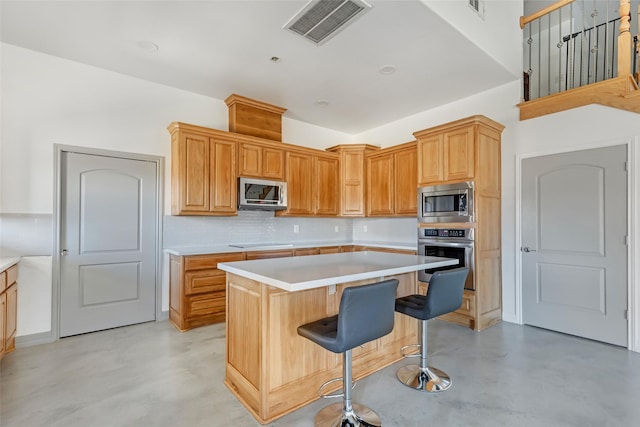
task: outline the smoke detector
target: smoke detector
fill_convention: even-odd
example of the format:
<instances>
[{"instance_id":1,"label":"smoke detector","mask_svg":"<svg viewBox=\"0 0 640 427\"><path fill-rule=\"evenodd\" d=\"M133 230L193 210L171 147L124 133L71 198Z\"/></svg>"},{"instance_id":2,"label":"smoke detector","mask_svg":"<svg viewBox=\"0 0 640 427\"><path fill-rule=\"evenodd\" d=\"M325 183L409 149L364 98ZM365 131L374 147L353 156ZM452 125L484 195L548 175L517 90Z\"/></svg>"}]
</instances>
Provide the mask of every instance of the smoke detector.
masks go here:
<instances>
[{"instance_id":1,"label":"smoke detector","mask_svg":"<svg viewBox=\"0 0 640 427\"><path fill-rule=\"evenodd\" d=\"M293 17L287 22L283 28L287 29L318 45L322 44L341 30L345 28L347 23L351 23L356 17L360 17L366 12L371 9L371 5L362 0L312 0Z\"/></svg>"}]
</instances>

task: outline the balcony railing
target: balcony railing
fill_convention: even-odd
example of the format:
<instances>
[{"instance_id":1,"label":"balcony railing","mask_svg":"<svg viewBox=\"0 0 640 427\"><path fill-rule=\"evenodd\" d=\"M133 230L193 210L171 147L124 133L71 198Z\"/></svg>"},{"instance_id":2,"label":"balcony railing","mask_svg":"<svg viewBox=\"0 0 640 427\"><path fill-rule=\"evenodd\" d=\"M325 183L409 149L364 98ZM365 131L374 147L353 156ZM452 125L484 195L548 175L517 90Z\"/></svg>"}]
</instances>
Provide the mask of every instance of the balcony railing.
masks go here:
<instances>
[{"instance_id":1,"label":"balcony railing","mask_svg":"<svg viewBox=\"0 0 640 427\"><path fill-rule=\"evenodd\" d=\"M637 35L631 36L631 0L560 0L554 4L520 20L524 44L523 102L520 106L523 119L523 105L536 100L569 92L579 95L580 100L554 97L553 102L557 104L549 113L595 102L601 103L640 112L640 102L634 99L632 108L620 107L617 99L601 101L602 94L578 89L593 85L596 91L600 90L608 96L615 92L616 96L625 97L638 88L640 46ZM640 5L634 0L635 6L638 10L638 21L640 21ZM566 107L559 108L560 103ZM585 102L594 99L598 101Z\"/></svg>"}]
</instances>

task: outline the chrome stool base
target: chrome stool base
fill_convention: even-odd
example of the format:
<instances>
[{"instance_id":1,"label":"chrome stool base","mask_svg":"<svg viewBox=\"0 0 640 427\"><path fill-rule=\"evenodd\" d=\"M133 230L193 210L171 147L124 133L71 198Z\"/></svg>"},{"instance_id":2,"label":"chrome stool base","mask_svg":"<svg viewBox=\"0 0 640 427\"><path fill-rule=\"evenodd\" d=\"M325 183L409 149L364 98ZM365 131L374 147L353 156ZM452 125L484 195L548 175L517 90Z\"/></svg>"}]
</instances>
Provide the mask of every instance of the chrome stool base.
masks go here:
<instances>
[{"instance_id":1,"label":"chrome stool base","mask_svg":"<svg viewBox=\"0 0 640 427\"><path fill-rule=\"evenodd\" d=\"M399 368L396 374L397 378L406 386L416 390L433 393L447 390L451 387L452 382L449 376L445 373L433 367L422 368L418 365L409 365Z\"/></svg>"},{"instance_id":2,"label":"chrome stool base","mask_svg":"<svg viewBox=\"0 0 640 427\"><path fill-rule=\"evenodd\" d=\"M365 406L356 403L352 404L352 410L344 413L344 406L342 402L340 403L335 403L325 407L316 414L314 427L381 427L381 422L379 416L371 409Z\"/></svg>"}]
</instances>

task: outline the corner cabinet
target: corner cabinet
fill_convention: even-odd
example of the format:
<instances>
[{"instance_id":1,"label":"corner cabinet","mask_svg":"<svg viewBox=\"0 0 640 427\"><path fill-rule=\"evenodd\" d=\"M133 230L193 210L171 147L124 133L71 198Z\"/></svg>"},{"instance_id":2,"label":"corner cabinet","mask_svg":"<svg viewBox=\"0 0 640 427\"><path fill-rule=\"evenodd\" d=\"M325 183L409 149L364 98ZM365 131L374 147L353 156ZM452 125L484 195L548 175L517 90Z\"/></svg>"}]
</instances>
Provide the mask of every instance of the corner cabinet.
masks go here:
<instances>
[{"instance_id":1,"label":"corner cabinet","mask_svg":"<svg viewBox=\"0 0 640 427\"><path fill-rule=\"evenodd\" d=\"M501 321L501 134L504 126L484 116L477 115L414 133L418 146L418 181L420 186L459 182L468 180L474 182L474 223L465 225L458 223L436 225L445 228L473 227L475 231L474 261L475 291L465 290L461 308L454 312L442 316L443 319L464 325L479 331ZM420 227L433 227L433 224L419 224Z\"/></svg>"},{"instance_id":2,"label":"corner cabinet","mask_svg":"<svg viewBox=\"0 0 640 427\"><path fill-rule=\"evenodd\" d=\"M337 216L339 212L339 156L332 153L323 153L316 150L288 150L285 155L287 190L287 210L275 212L279 216Z\"/></svg>"},{"instance_id":3,"label":"corner cabinet","mask_svg":"<svg viewBox=\"0 0 640 427\"><path fill-rule=\"evenodd\" d=\"M367 216L410 216L415 217L417 213L417 158L416 141L381 150L367 156L366 163L367 187L367 208L366 212Z\"/></svg>"},{"instance_id":4,"label":"corner cabinet","mask_svg":"<svg viewBox=\"0 0 640 427\"><path fill-rule=\"evenodd\" d=\"M182 123L172 123L168 129L171 134L171 202L173 215L235 215L237 210L236 141L229 133Z\"/></svg>"},{"instance_id":5,"label":"corner cabinet","mask_svg":"<svg viewBox=\"0 0 640 427\"><path fill-rule=\"evenodd\" d=\"M340 215L347 217L364 217L366 212L365 205L366 183L366 156L371 154L380 150L380 147L362 144L356 145L341 145L328 148L327 151L337 153L340 157L340 174L339 178L340 188Z\"/></svg>"}]
</instances>

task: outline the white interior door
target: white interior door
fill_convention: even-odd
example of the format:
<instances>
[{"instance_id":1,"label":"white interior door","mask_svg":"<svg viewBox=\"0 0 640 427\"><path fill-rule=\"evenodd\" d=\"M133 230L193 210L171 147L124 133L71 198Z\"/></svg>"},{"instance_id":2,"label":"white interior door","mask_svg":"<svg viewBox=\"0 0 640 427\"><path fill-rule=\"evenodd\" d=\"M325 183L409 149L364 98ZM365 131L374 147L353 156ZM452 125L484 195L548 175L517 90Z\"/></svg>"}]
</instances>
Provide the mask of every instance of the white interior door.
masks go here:
<instances>
[{"instance_id":1,"label":"white interior door","mask_svg":"<svg viewBox=\"0 0 640 427\"><path fill-rule=\"evenodd\" d=\"M522 163L522 289L523 321L527 324L627 347L627 322L626 318L627 300L627 174L626 170L627 146L615 146L526 159Z\"/></svg>"},{"instance_id":2,"label":"white interior door","mask_svg":"<svg viewBox=\"0 0 640 427\"><path fill-rule=\"evenodd\" d=\"M61 158L61 212L60 241L62 252L60 259L60 337L89 332L148 321L155 319L157 242L157 179L156 162L68 152L63 152Z\"/></svg>"}]
</instances>

